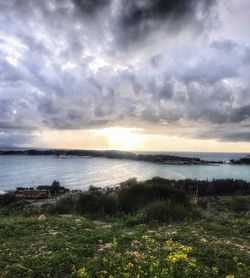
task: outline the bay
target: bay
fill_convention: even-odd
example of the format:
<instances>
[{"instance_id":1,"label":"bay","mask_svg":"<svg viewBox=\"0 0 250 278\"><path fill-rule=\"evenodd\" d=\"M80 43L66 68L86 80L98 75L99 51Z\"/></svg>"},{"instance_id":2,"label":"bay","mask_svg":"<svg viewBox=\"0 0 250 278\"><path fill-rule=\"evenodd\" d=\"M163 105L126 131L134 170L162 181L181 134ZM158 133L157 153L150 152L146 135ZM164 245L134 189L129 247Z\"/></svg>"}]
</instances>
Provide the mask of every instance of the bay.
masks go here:
<instances>
[{"instance_id":1,"label":"bay","mask_svg":"<svg viewBox=\"0 0 250 278\"><path fill-rule=\"evenodd\" d=\"M133 177L143 180L157 176L170 179L184 179L188 178L193 179L207 180L216 179L242 179L250 182L250 166L246 165L236 165L224 164L217 166L205 165L168 165L139 161L102 158L72 157L63 159L50 156L0 156L0 191L13 190L18 186L22 186L26 187L35 186L46 184L51 184L54 180L58 180L61 184L71 189L78 189L83 190L87 189L89 185L93 185L103 187L110 186L114 186L127 179ZM211 158L211 160L216 159L228 160L232 158L236 159L246 156L242 154L231 154L195 153L186 153L190 157ZM174 154L185 155L185 153L173 153Z\"/></svg>"}]
</instances>

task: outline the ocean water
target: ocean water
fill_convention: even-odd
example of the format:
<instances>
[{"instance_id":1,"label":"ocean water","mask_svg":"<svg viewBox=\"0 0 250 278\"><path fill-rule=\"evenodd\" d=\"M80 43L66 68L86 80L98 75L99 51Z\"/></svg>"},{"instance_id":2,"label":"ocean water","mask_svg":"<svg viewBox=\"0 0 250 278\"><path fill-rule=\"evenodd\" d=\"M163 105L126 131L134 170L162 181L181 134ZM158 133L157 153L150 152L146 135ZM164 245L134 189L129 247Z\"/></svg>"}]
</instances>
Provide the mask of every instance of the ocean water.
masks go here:
<instances>
[{"instance_id":1,"label":"ocean water","mask_svg":"<svg viewBox=\"0 0 250 278\"><path fill-rule=\"evenodd\" d=\"M148 162L125 160L102 158L73 157L63 159L50 156L0 156L0 191L13 190L18 186L22 186L26 187L47 184L51 184L54 180L58 180L62 185L72 189L79 189L83 190L87 189L90 184L101 187L110 186L114 186L127 179L132 177L136 177L140 180L151 178L155 176L172 179L183 179L187 178L196 179L224 179L228 178L233 179L242 179L250 182L250 166L244 165L233 165L225 164L217 166L185 165L171 165L157 164ZM246 156L247 154L189 153L170 153L177 155L185 155L191 157L199 157L204 159L219 160L227 160L240 158Z\"/></svg>"}]
</instances>

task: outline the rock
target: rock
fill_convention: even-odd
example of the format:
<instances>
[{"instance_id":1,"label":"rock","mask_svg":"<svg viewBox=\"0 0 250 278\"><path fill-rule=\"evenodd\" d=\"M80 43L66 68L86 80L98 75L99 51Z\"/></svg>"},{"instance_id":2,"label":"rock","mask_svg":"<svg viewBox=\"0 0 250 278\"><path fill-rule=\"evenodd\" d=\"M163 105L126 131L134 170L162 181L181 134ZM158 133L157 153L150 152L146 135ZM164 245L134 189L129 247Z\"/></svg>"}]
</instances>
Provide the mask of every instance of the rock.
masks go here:
<instances>
[{"instance_id":1,"label":"rock","mask_svg":"<svg viewBox=\"0 0 250 278\"><path fill-rule=\"evenodd\" d=\"M45 215L41 215L38 217L38 221L42 221L46 220L46 216Z\"/></svg>"},{"instance_id":2,"label":"rock","mask_svg":"<svg viewBox=\"0 0 250 278\"><path fill-rule=\"evenodd\" d=\"M72 218L76 216L72 214L71 214L60 214L61 217L68 218Z\"/></svg>"}]
</instances>

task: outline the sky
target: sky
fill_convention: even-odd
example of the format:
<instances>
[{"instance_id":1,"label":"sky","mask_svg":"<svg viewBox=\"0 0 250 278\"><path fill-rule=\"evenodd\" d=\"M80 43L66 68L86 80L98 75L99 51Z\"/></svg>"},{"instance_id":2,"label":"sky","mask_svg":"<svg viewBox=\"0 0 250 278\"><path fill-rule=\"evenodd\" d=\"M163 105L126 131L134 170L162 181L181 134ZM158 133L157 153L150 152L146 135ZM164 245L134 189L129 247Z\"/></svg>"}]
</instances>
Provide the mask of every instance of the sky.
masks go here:
<instances>
[{"instance_id":1,"label":"sky","mask_svg":"<svg viewBox=\"0 0 250 278\"><path fill-rule=\"evenodd\" d=\"M55 0L0 0L0 146L88 149L110 149L150 151L201 151L250 152L250 0Z\"/></svg>"}]
</instances>

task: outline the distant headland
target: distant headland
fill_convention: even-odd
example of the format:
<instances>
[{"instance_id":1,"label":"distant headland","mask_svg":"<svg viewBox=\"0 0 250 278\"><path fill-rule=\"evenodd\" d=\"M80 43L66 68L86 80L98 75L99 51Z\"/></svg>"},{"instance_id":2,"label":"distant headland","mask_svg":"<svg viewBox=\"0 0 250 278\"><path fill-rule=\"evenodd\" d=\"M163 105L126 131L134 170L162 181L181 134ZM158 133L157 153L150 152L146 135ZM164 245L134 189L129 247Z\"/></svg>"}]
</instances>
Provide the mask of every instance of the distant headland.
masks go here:
<instances>
[{"instance_id":1,"label":"distant headland","mask_svg":"<svg viewBox=\"0 0 250 278\"><path fill-rule=\"evenodd\" d=\"M86 157L98 157L118 159L126 159L149 162L166 164L183 165L213 165L225 163L222 161L209 161L203 160L199 158L193 157L187 157L171 155L161 154L136 154L131 152L110 150L54 150L56 149L44 150L30 149L28 150L0 150L0 155L18 155L39 156L43 155L50 156L55 156L59 158L66 158L71 156Z\"/></svg>"},{"instance_id":2,"label":"distant headland","mask_svg":"<svg viewBox=\"0 0 250 278\"><path fill-rule=\"evenodd\" d=\"M30 149L24 150L0 150L0 155L17 155L40 156L44 155L47 156L55 156L59 158L67 158L72 156L85 157L98 157L118 159L125 159L148 162L165 164L182 165L215 165L227 163L234 164L243 164L250 165L250 157L246 157L236 160L231 159L229 163L221 160L212 161L208 160L203 160L199 158L195 157L188 157L172 155L162 154L138 154L130 152L125 151L109 150L66 150L50 149L46 150Z\"/></svg>"}]
</instances>

